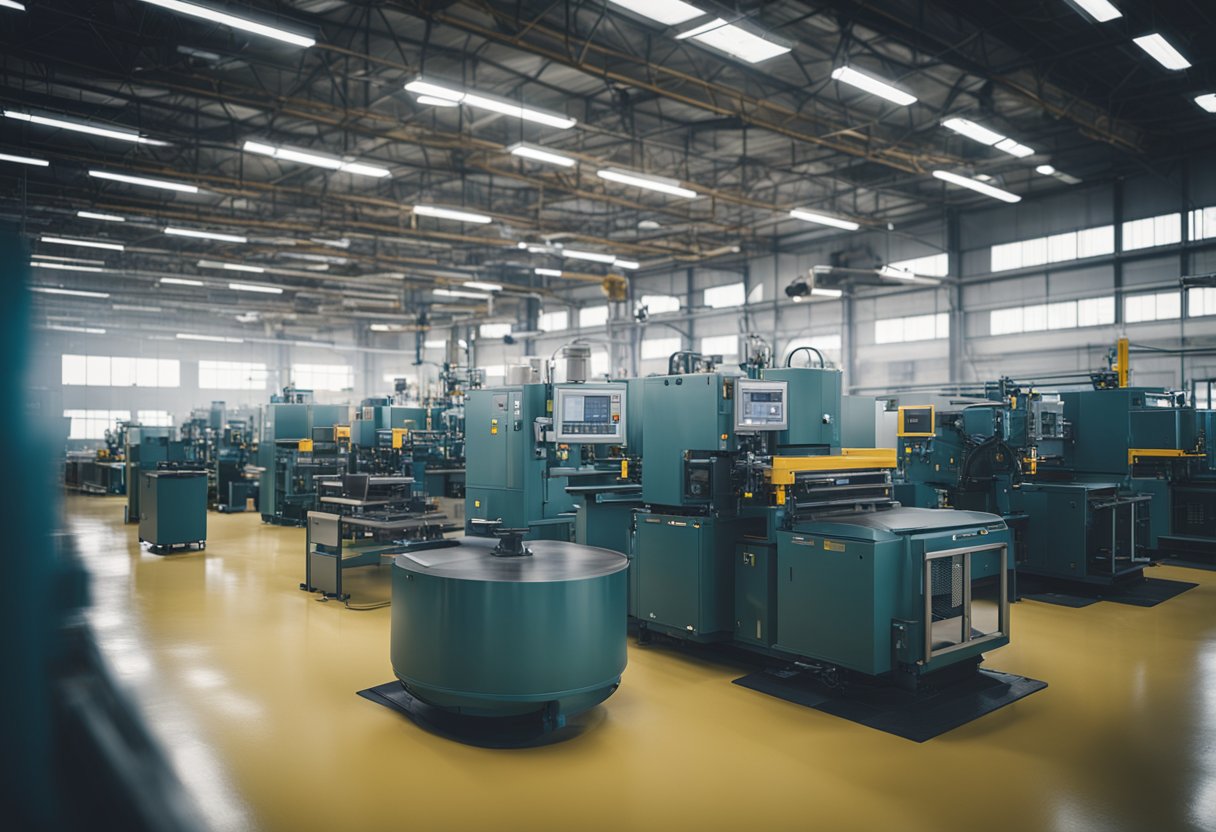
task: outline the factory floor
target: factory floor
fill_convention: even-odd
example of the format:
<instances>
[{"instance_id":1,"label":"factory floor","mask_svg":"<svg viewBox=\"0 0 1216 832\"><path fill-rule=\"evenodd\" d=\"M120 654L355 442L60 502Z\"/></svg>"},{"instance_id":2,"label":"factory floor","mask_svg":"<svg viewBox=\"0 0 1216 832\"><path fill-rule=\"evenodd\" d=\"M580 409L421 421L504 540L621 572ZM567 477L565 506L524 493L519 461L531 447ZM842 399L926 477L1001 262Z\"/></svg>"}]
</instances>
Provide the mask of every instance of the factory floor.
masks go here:
<instances>
[{"instance_id":1,"label":"factory floor","mask_svg":"<svg viewBox=\"0 0 1216 832\"><path fill-rule=\"evenodd\" d=\"M989 667L1048 681L1048 689L921 745L729 684L739 670L662 648L632 646L621 689L594 714L598 724L571 742L526 750L485 750L428 735L398 714L356 696L355 691L390 680L388 608L357 612L302 592L304 531L263 525L256 513L210 516L206 552L163 557L140 550L134 527L123 526L121 499L71 496L66 499L67 523L93 579L92 619L103 651L142 709L211 828L220 830L549 829L842 830L1216 830L1216 573L1160 566L1151 575L1200 583L1198 587L1149 610L1105 602L1077 610L1026 601L1013 606L1012 645L989 656ZM359 603L388 599L388 567L351 571L348 584Z\"/></svg>"}]
</instances>

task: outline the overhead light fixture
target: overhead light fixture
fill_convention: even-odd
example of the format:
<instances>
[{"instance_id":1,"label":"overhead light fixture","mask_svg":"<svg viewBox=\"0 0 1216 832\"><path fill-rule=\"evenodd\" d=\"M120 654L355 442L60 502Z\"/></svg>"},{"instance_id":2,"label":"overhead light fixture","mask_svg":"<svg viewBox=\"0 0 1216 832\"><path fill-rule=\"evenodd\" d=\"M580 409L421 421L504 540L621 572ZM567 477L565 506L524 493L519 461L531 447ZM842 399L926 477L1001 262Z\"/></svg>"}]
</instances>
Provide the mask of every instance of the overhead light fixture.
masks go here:
<instances>
[{"instance_id":1,"label":"overhead light fixture","mask_svg":"<svg viewBox=\"0 0 1216 832\"><path fill-rule=\"evenodd\" d=\"M1191 64L1161 33L1151 33L1133 39L1133 42L1166 69L1176 71L1189 68Z\"/></svg>"},{"instance_id":2,"label":"overhead light fixture","mask_svg":"<svg viewBox=\"0 0 1216 832\"><path fill-rule=\"evenodd\" d=\"M198 193L199 188L193 185L165 180L129 175L97 170L89 170L89 176L102 179L115 181L159 189L188 193Z\"/></svg>"},{"instance_id":3,"label":"overhead light fixture","mask_svg":"<svg viewBox=\"0 0 1216 832\"><path fill-rule=\"evenodd\" d=\"M883 265L877 269L878 275L883 278L913 283L930 284L936 285L941 283L940 279L936 277L930 277L918 275L911 271L906 269L898 268L888 265Z\"/></svg>"},{"instance_id":4,"label":"overhead light fixture","mask_svg":"<svg viewBox=\"0 0 1216 832\"><path fill-rule=\"evenodd\" d=\"M765 36L751 31L741 26L727 22L720 17L676 35L677 40L692 39L704 45L712 47L749 63L758 63L791 51L791 47L772 41Z\"/></svg>"},{"instance_id":5,"label":"overhead light fixture","mask_svg":"<svg viewBox=\"0 0 1216 832\"><path fill-rule=\"evenodd\" d=\"M327 238L311 237L310 241L317 244L329 247L343 249L349 249L352 241L348 238L331 239Z\"/></svg>"},{"instance_id":6,"label":"overhead light fixture","mask_svg":"<svg viewBox=\"0 0 1216 832\"><path fill-rule=\"evenodd\" d=\"M1044 164L1036 167L1035 169L1037 173L1047 176L1053 176L1056 172L1055 167L1049 164Z\"/></svg>"},{"instance_id":7,"label":"overhead light fixture","mask_svg":"<svg viewBox=\"0 0 1216 832\"><path fill-rule=\"evenodd\" d=\"M789 212L789 216L803 221L842 229L850 231L857 231L860 227L860 223L802 209L794 209Z\"/></svg>"},{"instance_id":8,"label":"overhead light fixture","mask_svg":"<svg viewBox=\"0 0 1216 832\"><path fill-rule=\"evenodd\" d=\"M231 290L255 293L272 294L282 294L284 290L279 287L255 284L250 284L235 282L230 282L227 287Z\"/></svg>"},{"instance_id":9,"label":"overhead light fixture","mask_svg":"<svg viewBox=\"0 0 1216 832\"><path fill-rule=\"evenodd\" d=\"M640 263L637 261L628 260L619 258L615 258L612 265L618 268L629 270L635 270L640 268Z\"/></svg>"},{"instance_id":10,"label":"overhead light fixture","mask_svg":"<svg viewBox=\"0 0 1216 832\"><path fill-rule=\"evenodd\" d=\"M34 124L128 142L158 146L168 146L167 142L150 139L136 131L107 127L90 123L28 113L6 109L2 112L5 117Z\"/></svg>"},{"instance_id":11,"label":"overhead light fixture","mask_svg":"<svg viewBox=\"0 0 1216 832\"><path fill-rule=\"evenodd\" d=\"M121 311L143 313L160 313L164 311L162 307L154 306L146 306L122 304L113 304L111 308L116 311Z\"/></svg>"},{"instance_id":12,"label":"overhead light fixture","mask_svg":"<svg viewBox=\"0 0 1216 832\"><path fill-rule=\"evenodd\" d=\"M809 293L811 296L822 297L833 299L838 299L842 297L844 293L843 290L836 289L816 287L811 288Z\"/></svg>"},{"instance_id":13,"label":"overhead light fixture","mask_svg":"<svg viewBox=\"0 0 1216 832\"><path fill-rule=\"evenodd\" d=\"M51 244L74 246L119 251L124 251L124 247L122 244L92 240L86 240L43 235L39 238L40 242Z\"/></svg>"},{"instance_id":14,"label":"overhead light fixture","mask_svg":"<svg viewBox=\"0 0 1216 832\"><path fill-rule=\"evenodd\" d=\"M1108 0L1071 0L1074 4L1083 10L1097 22L1105 22L1122 17L1122 13Z\"/></svg>"},{"instance_id":15,"label":"overhead light fixture","mask_svg":"<svg viewBox=\"0 0 1216 832\"><path fill-rule=\"evenodd\" d=\"M179 340L200 341L226 343L244 343L244 339L231 337L186 333L176 333L175 337Z\"/></svg>"},{"instance_id":16,"label":"overhead light fixture","mask_svg":"<svg viewBox=\"0 0 1216 832\"><path fill-rule=\"evenodd\" d=\"M534 268L534 274L541 276L560 277L564 274L561 270L548 268L539 268Z\"/></svg>"},{"instance_id":17,"label":"overhead light fixture","mask_svg":"<svg viewBox=\"0 0 1216 832\"><path fill-rule=\"evenodd\" d=\"M31 260L30 265L37 268L65 270L71 271L97 273L105 273L111 270L97 266L79 265L67 263L61 263L35 260Z\"/></svg>"},{"instance_id":18,"label":"overhead light fixture","mask_svg":"<svg viewBox=\"0 0 1216 832\"><path fill-rule=\"evenodd\" d=\"M106 329L93 327L82 327L67 325L49 324L44 327L48 330L89 334L106 334Z\"/></svg>"},{"instance_id":19,"label":"overhead light fixture","mask_svg":"<svg viewBox=\"0 0 1216 832\"><path fill-rule=\"evenodd\" d=\"M67 289L55 287L41 286L30 286L31 291L39 293L56 295L105 299L110 297L110 293Z\"/></svg>"},{"instance_id":20,"label":"overhead light fixture","mask_svg":"<svg viewBox=\"0 0 1216 832\"><path fill-rule=\"evenodd\" d=\"M22 12L26 11L26 7L21 3L16 0L0 0L0 8L6 8Z\"/></svg>"},{"instance_id":21,"label":"overhead light fixture","mask_svg":"<svg viewBox=\"0 0 1216 832\"><path fill-rule=\"evenodd\" d=\"M1210 113L1216 113L1216 93L1207 93L1195 97L1194 101L1199 106L1206 111Z\"/></svg>"},{"instance_id":22,"label":"overhead light fixture","mask_svg":"<svg viewBox=\"0 0 1216 832\"><path fill-rule=\"evenodd\" d=\"M218 269L260 274L266 271L265 267L235 263L229 263L204 259L200 260L196 263L197 268Z\"/></svg>"},{"instance_id":23,"label":"overhead light fixture","mask_svg":"<svg viewBox=\"0 0 1216 832\"><path fill-rule=\"evenodd\" d=\"M196 287L200 287L204 285L202 281L184 278L164 277L158 281L162 284L178 285Z\"/></svg>"},{"instance_id":24,"label":"overhead light fixture","mask_svg":"<svg viewBox=\"0 0 1216 832\"><path fill-rule=\"evenodd\" d=\"M91 212L82 210L77 212L76 216L80 218L91 219L110 222L123 222L127 221L124 217L116 215Z\"/></svg>"},{"instance_id":25,"label":"overhead light fixture","mask_svg":"<svg viewBox=\"0 0 1216 832\"><path fill-rule=\"evenodd\" d=\"M429 205L413 205L413 212L417 215L477 224L485 224L492 222L492 217L485 215Z\"/></svg>"},{"instance_id":26,"label":"overhead light fixture","mask_svg":"<svg viewBox=\"0 0 1216 832\"><path fill-rule=\"evenodd\" d=\"M1016 203L1021 201L1021 196L982 182L964 176L941 170L936 170L931 173L934 177L952 184L969 189L993 198L1009 203Z\"/></svg>"},{"instance_id":27,"label":"overhead light fixture","mask_svg":"<svg viewBox=\"0 0 1216 832\"><path fill-rule=\"evenodd\" d=\"M576 160L542 148L522 143L518 143L508 148L508 152L516 156L565 167L576 165Z\"/></svg>"},{"instance_id":28,"label":"overhead light fixture","mask_svg":"<svg viewBox=\"0 0 1216 832\"><path fill-rule=\"evenodd\" d=\"M37 260L48 261L67 262L91 265L105 265L105 260L82 258L70 257L41 254L32 254L32 258Z\"/></svg>"},{"instance_id":29,"label":"overhead light fixture","mask_svg":"<svg viewBox=\"0 0 1216 832\"><path fill-rule=\"evenodd\" d=\"M953 117L941 121L942 126L982 144L993 146L1007 138L1003 135L964 118Z\"/></svg>"},{"instance_id":30,"label":"overhead light fixture","mask_svg":"<svg viewBox=\"0 0 1216 832\"><path fill-rule=\"evenodd\" d=\"M167 235L236 243L247 243L247 238L243 236L211 231L168 226L162 230Z\"/></svg>"},{"instance_id":31,"label":"overhead light fixture","mask_svg":"<svg viewBox=\"0 0 1216 832\"><path fill-rule=\"evenodd\" d=\"M907 106L918 101L916 97L888 83L869 74L848 66L842 66L834 70L830 75L833 79L878 96L898 105Z\"/></svg>"},{"instance_id":32,"label":"overhead light fixture","mask_svg":"<svg viewBox=\"0 0 1216 832\"><path fill-rule=\"evenodd\" d=\"M141 0L144 2L182 14L221 24L235 29L270 38L293 45L306 48L311 47L316 43L315 39L306 35L290 31L226 13L215 9L182 0Z\"/></svg>"},{"instance_id":33,"label":"overhead light fixture","mask_svg":"<svg viewBox=\"0 0 1216 832\"><path fill-rule=\"evenodd\" d=\"M432 294L442 297L447 297L466 298L487 301L491 299L490 295L453 289L435 288Z\"/></svg>"},{"instance_id":34,"label":"overhead light fixture","mask_svg":"<svg viewBox=\"0 0 1216 832\"><path fill-rule=\"evenodd\" d=\"M994 147L1018 158L1024 158L1035 154L1034 149L1007 138L997 143Z\"/></svg>"},{"instance_id":35,"label":"overhead light fixture","mask_svg":"<svg viewBox=\"0 0 1216 832\"><path fill-rule=\"evenodd\" d=\"M690 199L698 196L696 191L683 187L678 180L636 173L615 168L597 170L597 176L603 179L639 188Z\"/></svg>"},{"instance_id":36,"label":"overhead light fixture","mask_svg":"<svg viewBox=\"0 0 1216 832\"><path fill-rule=\"evenodd\" d=\"M504 288L502 285L493 283L478 281L467 281L462 284L467 288L489 292L499 292Z\"/></svg>"},{"instance_id":37,"label":"overhead light fixture","mask_svg":"<svg viewBox=\"0 0 1216 832\"><path fill-rule=\"evenodd\" d=\"M35 158L4 153L0 153L0 161L42 167L49 167L49 161Z\"/></svg>"},{"instance_id":38,"label":"overhead light fixture","mask_svg":"<svg viewBox=\"0 0 1216 832\"><path fill-rule=\"evenodd\" d=\"M559 253L564 257L601 263L610 264L614 263L616 259L615 255L562 248Z\"/></svg>"},{"instance_id":39,"label":"overhead light fixture","mask_svg":"<svg viewBox=\"0 0 1216 832\"><path fill-rule=\"evenodd\" d=\"M608 0L614 5L618 6L667 26L672 26L680 24L701 16L706 13L701 9L681 0Z\"/></svg>"},{"instance_id":40,"label":"overhead light fixture","mask_svg":"<svg viewBox=\"0 0 1216 832\"><path fill-rule=\"evenodd\" d=\"M418 95L415 99L417 103L429 106L451 108L459 107L459 102L457 101L434 97L427 95Z\"/></svg>"},{"instance_id":41,"label":"overhead light fixture","mask_svg":"<svg viewBox=\"0 0 1216 832\"><path fill-rule=\"evenodd\" d=\"M369 330L375 332L399 332L403 331L403 325L398 324L373 323L369 325Z\"/></svg>"},{"instance_id":42,"label":"overhead light fixture","mask_svg":"<svg viewBox=\"0 0 1216 832\"><path fill-rule=\"evenodd\" d=\"M295 162L358 175L374 177L385 177L391 175L391 171L383 167L299 149L282 146L277 146L251 140L247 140L243 146L243 151L272 157L279 160Z\"/></svg>"},{"instance_id":43,"label":"overhead light fixture","mask_svg":"<svg viewBox=\"0 0 1216 832\"><path fill-rule=\"evenodd\" d=\"M404 89L417 95L442 100L476 109L484 109L528 121L562 129L573 127L577 120L563 115L524 106L509 100L474 92L461 90L425 79L420 77L406 84Z\"/></svg>"}]
</instances>

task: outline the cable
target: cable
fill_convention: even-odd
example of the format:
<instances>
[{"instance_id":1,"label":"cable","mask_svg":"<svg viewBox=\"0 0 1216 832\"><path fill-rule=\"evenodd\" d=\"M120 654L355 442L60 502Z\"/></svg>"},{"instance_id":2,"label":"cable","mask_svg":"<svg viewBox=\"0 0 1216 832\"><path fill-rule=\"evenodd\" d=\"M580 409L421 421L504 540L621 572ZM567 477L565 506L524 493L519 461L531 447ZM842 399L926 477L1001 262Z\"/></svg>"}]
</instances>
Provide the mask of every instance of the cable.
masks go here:
<instances>
[{"instance_id":1,"label":"cable","mask_svg":"<svg viewBox=\"0 0 1216 832\"><path fill-rule=\"evenodd\" d=\"M816 355L819 360L819 368L824 369L826 365L823 354L816 348L808 345L804 345L793 348L787 355L785 366L788 368L792 367L792 359L795 354L802 351L807 351Z\"/></svg>"}]
</instances>

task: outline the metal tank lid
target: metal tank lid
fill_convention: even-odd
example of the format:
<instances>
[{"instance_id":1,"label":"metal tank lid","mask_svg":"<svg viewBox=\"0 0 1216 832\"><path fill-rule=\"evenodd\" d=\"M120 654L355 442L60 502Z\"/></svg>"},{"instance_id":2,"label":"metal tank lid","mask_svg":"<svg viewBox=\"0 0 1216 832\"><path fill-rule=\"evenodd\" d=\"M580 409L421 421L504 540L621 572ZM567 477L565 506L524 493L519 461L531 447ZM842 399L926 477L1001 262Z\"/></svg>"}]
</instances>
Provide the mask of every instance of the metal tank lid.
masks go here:
<instances>
[{"instance_id":1,"label":"metal tank lid","mask_svg":"<svg viewBox=\"0 0 1216 832\"><path fill-rule=\"evenodd\" d=\"M532 554L527 556L505 557L492 554L498 542L495 538L475 537L462 537L457 546L416 551L397 555L394 566L413 573L458 580L515 583L553 582L593 579L626 570L629 561L623 554L606 549L550 540L530 540L525 543Z\"/></svg>"}]
</instances>

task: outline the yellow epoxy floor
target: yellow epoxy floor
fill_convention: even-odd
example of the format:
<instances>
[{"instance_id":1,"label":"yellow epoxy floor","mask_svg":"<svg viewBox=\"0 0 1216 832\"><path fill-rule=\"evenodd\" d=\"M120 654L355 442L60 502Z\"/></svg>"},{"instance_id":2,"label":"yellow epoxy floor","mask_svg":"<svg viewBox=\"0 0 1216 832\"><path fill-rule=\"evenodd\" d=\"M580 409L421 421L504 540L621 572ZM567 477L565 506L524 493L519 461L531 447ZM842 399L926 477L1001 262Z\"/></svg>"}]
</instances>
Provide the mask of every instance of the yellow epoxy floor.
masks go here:
<instances>
[{"instance_id":1,"label":"yellow epoxy floor","mask_svg":"<svg viewBox=\"0 0 1216 832\"><path fill-rule=\"evenodd\" d=\"M528 750L483 750L433 737L389 710L357 697L355 691L390 680L388 608L354 612L302 592L304 532L263 525L257 514L210 515L207 551L163 558L139 549L134 528L122 525L122 499L68 496L66 522L92 575L93 620L103 652L134 696L212 828L282 830L484 829L853 830L1216 830L1216 573L1158 566L1152 576L1199 582L1200 586L1150 610L1105 602L1075 610L1023 601L1012 608L1013 645L992 654L987 666L1048 681L1048 689L922 745L740 688L733 667L696 661L668 649L633 647L621 689L596 711L597 725L571 742ZM388 598L388 567L348 573L356 603Z\"/></svg>"}]
</instances>

